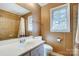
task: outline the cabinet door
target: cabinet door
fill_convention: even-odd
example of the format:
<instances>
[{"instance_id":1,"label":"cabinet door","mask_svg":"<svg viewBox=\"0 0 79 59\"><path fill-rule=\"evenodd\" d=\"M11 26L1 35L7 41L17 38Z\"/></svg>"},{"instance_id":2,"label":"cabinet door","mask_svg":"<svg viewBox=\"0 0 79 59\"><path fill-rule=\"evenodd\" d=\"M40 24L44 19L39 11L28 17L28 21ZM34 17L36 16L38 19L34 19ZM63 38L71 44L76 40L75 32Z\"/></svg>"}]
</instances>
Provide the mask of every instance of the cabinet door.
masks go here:
<instances>
[{"instance_id":1,"label":"cabinet door","mask_svg":"<svg viewBox=\"0 0 79 59\"><path fill-rule=\"evenodd\" d=\"M31 51L31 56L39 56L39 48L38 47L34 49Z\"/></svg>"},{"instance_id":2,"label":"cabinet door","mask_svg":"<svg viewBox=\"0 0 79 59\"><path fill-rule=\"evenodd\" d=\"M39 51L38 49L39 55L40 56L44 56L44 46L42 45L38 47Z\"/></svg>"},{"instance_id":3,"label":"cabinet door","mask_svg":"<svg viewBox=\"0 0 79 59\"><path fill-rule=\"evenodd\" d=\"M43 45L41 45L39 46L33 50L31 52L31 56L44 56L44 50Z\"/></svg>"}]
</instances>

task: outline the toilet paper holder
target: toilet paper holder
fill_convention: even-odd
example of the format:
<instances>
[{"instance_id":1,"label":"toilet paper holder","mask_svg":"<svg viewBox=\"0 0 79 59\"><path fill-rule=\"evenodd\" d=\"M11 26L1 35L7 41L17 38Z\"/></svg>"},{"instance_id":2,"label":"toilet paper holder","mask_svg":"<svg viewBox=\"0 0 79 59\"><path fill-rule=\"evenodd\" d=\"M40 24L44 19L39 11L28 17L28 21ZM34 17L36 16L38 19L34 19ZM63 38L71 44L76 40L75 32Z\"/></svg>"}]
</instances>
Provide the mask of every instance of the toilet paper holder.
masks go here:
<instances>
[{"instance_id":1,"label":"toilet paper holder","mask_svg":"<svg viewBox=\"0 0 79 59\"><path fill-rule=\"evenodd\" d=\"M61 38L59 37L57 37L57 42L60 43L61 43Z\"/></svg>"}]
</instances>

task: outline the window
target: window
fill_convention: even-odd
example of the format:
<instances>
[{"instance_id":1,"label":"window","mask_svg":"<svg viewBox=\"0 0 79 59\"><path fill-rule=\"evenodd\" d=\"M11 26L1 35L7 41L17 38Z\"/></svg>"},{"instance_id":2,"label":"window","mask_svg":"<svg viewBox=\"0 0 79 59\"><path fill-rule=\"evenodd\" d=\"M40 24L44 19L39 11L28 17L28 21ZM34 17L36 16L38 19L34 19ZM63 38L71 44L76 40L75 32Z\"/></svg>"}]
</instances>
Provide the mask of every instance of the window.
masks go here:
<instances>
[{"instance_id":1,"label":"window","mask_svg":"<svg viewBox=\"0 0 79 59\"><path fill-rule=\"evenodd\" d=\"M66 4L59 6L55 8L52 8L50 11L50 31L53 32L70 32L70 9L69 4Z\"/></svg>"},{"instance_id":2,"label":"window","mask_svg":"<svg viewBox=\"0 0 79 59\"><path fill-rule=\"evenodd\" d=\"M33 26L33 18L34 17L30 16L28 18L28 31L31 31L32 33L33 28L32 24Z\"/></svg>"}]
</instances>

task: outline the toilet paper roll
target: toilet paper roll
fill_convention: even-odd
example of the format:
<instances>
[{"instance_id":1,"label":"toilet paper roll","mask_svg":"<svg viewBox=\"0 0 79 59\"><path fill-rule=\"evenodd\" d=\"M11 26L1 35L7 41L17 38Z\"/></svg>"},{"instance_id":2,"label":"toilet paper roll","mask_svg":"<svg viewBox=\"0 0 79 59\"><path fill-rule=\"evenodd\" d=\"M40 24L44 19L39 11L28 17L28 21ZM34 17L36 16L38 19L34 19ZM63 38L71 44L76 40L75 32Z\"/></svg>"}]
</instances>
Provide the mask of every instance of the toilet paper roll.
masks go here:
<instances>
[{"instance_id":1,"label":"toilet paper roll","mask_svg":"<svg viewBox=\"0 0 79 59\"><path fill-rule=\"evenodd\" d=\"M61 39L59 38L58 37L57 42L61 42Z\"/></svg>"}]
</instances>

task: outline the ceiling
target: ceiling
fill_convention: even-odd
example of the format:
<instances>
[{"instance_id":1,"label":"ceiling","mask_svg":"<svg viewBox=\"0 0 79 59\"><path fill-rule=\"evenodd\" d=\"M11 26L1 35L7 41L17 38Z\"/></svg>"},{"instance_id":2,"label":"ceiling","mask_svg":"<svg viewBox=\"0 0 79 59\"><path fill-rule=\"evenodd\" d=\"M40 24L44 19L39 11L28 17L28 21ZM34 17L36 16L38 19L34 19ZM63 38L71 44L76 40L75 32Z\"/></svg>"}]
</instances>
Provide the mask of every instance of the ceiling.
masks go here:
<instances>
[{"instance_id":1,"label":"ceiling","mask_svg":"<svg viewBox=\"0 0 79 59\"><path fill-rule=\"evenodd\" d=\"M48 4L49 3L37 3L42 7Z\"/></svg>"},{"instance_id":2,"label":"ceiling","mask_svg":"<svg viewBox=\"0 0 79 59\"><path fill-rule=\"evenodd\" d=\"M0 3L0 9L3 10L7 11L11 13L13 13L17 15L20 15L21 16L26 14L30 12L31 12L31 11L18 5L15 3ZM47 5L47 3L38 3L41 7Z\"/></svg>"},{"instance_id":3,"label":"ceiling","mask_svg":"<svg viewBox=\"0 0 79 59\"><path fill-rule=\"evenodd\" d=\"M13 13L17 15L21 15L19 16L26 14L30 12L31 11L18 5L14 3L0 3L0 9L3 10Z\"/></svg>"}]
</instances>

